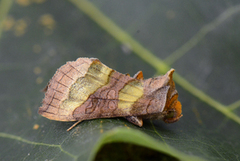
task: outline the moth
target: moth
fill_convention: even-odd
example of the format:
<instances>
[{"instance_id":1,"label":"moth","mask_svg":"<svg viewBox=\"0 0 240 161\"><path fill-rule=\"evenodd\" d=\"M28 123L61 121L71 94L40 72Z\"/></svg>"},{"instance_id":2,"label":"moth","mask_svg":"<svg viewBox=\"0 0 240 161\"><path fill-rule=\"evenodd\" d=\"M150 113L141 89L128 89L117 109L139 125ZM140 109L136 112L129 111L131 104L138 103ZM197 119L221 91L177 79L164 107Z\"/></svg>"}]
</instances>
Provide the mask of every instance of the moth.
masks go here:
<instances>
[{"instance_id":1,"label":"moth","mask_svg":"<svg viewBox=\"0 0 240 161\"><path fill-rule=\"evenodd\" d=\"M172 123L178 121L182 116L181 104L178 100L178 93L175 87L172 77L174 69L169 70L165 75L147 79L143 79L143 75L142 71L137 72L132 78L129 74L122 74L108 67L95 58L79 58L75 61L71 61L60 67L49 82L45 89L45 97L42 102L42 105L39 109L38 113L47 118L52 120L63 121L78 121L66 131L70 130L75 126L82 121L100 118L124 117L130 122L140 127L143 125L143 119L161 119L167 123Z\"/></svg>"}]
</instances>

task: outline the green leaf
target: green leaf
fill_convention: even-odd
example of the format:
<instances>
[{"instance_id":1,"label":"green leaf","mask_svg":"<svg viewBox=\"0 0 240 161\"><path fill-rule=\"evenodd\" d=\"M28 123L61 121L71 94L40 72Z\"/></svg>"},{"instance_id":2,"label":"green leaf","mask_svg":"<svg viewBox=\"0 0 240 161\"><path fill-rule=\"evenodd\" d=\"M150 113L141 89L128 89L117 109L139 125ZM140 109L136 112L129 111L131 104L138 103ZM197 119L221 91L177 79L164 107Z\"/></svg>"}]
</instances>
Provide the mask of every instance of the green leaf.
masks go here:
<instances>
[{"instance_id":1,"label":"green leaf","mask_svg":"<svg viewBox=\"0 0 240 161\"><path fill-rule=\"evenodd\" d=\"M102 0L71 0L67 1L25 0L18 1L0 0L0 123L0 160L114 160L161 160L217 160L239 160L240 144L240 98L240 77L239 72L240 68L239 27L240 5L237 0L226 1L222 0L212 3L206 0L200 1L140 1L126 0L122 1ZM97 57L106 65L122 73L133 75L141 69L146 79L164 73L171 68L175 68L174 79L183 108L183 117L177 122L173 124L166 124L160 120L145 120L142 128L136 127L122 118L100 119L82 122L69 132L65 131L74 123L53 121L40 116L37 112L44 95L41 91L57 69L68 61L74 61L79 57Z\"/></svg>"}]
</instances>

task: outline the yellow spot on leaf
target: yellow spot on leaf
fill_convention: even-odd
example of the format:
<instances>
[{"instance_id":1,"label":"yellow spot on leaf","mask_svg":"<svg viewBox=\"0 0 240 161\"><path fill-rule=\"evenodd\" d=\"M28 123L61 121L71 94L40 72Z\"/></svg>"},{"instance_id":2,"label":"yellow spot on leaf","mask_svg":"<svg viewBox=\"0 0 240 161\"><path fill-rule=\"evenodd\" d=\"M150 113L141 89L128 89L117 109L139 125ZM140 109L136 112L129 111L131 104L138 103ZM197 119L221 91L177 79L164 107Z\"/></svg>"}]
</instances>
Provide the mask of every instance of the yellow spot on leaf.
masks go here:
<instances>
[{"instance_id":1,"label":"yellow spot on leaf","mask_svg":"<svg viewBox=\"0 0 240 161\"><path fill-rule=\"evenodd\" d=\"M53 30L55 27L56 23L52 15L48 14L44 14L46 15L42 15L39 20L40 26L41 24L44 28L44 33L47 35L51 34Z\"/></svg>"},{"instance_id":2,"label":"yellow spot on leaf","mask_svg":"<svg viewBox=\"0 0 240 161\"><path fill-rule=\"evenodd\" d=\"M4 20L3 25L3 29L4 31L8 31L11 30L15 23L15 21L13 17L11 16L9 16Z\"/></svg>"},{"instance_id":3,"label":"yellow spot on leaf","mask_svg":"<svg viewBox=\"0 0 240 161\"><path fill-rule=\"evenodd\" d=\"M47 0L33 0L31 1L39 4L45 2Z\"/></svg>"},{"instance_id":4,"label":"yellow spot on leaf","mask_svg":"<svg viewBox=\"0 0 240 161\"><path fill-rule=\"evenodd\" d=\"M55 26L55 21L52 15L48 14L44 14L46 15L41 16L39 21L40 23L40 24L49 29L53 29Z\"/></svg>"},{"instance_id":5,"label":"yellow spot on leaf","mask_svg":"<svg viewBox=\"0 0 240 161\"><path fill-rule=\"evenodd\" d=\"M38 84L41 84L43 82L43 78L42 77L38 77L36 80L37 85Z\"/></svg>"},{"instance_id":6,"label":"yellow spot on leaf","mask_svg":"<svg viewBox=\"0 0 240 161\"><path fill-rule=\"evenodd\" d=\"M38 124L34 124L33 129L36 130L40 127L39 126Z\"/></svg>"},{"instance_id":7,"label":"yellow spot on leaf","mask_svg":"<svg viewBox=\"0 0 240 161\"><path fill-rule=\"evenodd\" d=\"M125 123L125 127L127 127L127 129L131 129L126 125Z\"/></svg>"},{"instance_id":8,"label":"yellow spot on leaf","mask_svg":"<svg viewBox=\"0 0 240 161\"><path fill-rule=\"evenodd\" d=\"M103 129L100 129L100 133L103 133Z\"/></svg>"},{"instance_id":9,"label":"yellow spot on leaf","mask_svg":"<svg viewBox=\"0 0 240 161\"><path fill-rule=\"evenodd\" d=\"M21 19L17 21L14 27L14 32L15 36L21 36L25 34L27 26L27 24L26 20L22 19Z\"/></svg>"},{"instance_id":10,"label":"yellow spot on leaf","mask_svg":"<svg viewBox=\"0 0 240 161\"><path fill-rule=\"evenodd\" d=\"M31 1L30 3L30 0L16 0L16 2L21 6L25 6L23 7L30 5Z\"/></svg>"},{"instance_id":11,"label":"yellow spot on leaf","mask_svg":"<svg viewBox=\"0 0 240 161\"><path fill-rule=\"evenodd\" d=\"M39 74L41 73L41 68L39 67L35 67L34 70L34 74L38 75Z\"/></svg>"}]
</instances>

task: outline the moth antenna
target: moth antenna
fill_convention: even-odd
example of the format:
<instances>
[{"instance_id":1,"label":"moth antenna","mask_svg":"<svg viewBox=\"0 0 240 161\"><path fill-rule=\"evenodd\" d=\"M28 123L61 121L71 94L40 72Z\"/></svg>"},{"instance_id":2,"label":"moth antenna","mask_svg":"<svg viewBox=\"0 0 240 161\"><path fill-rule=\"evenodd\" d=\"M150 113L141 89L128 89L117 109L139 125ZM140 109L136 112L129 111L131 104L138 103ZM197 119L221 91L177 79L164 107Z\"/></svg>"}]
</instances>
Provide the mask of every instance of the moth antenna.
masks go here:
<instances>
[{"instance_id":1,"label":"moth antenna","mask_svg":"<svg viewBox=\"0 0 240 161\"><path fill-rule=\"evenodd\" d=\"M46 86L45 85L44 89L43 89L40 91L46 93L48 89L49 81Z\"/></svg>"},{"instance_id":2,"label":"moth antenna","mask_svg":"<svg viewBox=\"0 0 240 161\"><path fill-rule=\"evenodd\" d=\"M71 127L66 130L69 131L83 120L80 120L78 121L71 126Z\"/></svg>"},{"instance_id":3,"label":"moth antenna","mask_svg":"<svg viewBox=\"0 0 240 161\"><path fill-rule=\"evenodd\" d=\"M48 85L46 85L41 91L41 92L46 93L48 88Z\"/></svg>"}]
</instances>

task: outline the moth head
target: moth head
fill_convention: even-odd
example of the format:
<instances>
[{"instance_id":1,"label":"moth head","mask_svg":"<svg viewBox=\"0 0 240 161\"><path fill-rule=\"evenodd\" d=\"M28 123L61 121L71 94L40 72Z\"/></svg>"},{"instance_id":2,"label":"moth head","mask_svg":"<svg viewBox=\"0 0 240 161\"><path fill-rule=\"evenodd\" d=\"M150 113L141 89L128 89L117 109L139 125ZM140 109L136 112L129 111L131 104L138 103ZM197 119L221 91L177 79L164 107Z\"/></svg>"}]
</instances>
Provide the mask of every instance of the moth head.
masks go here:
<instances>
[{"instance_id":1,"label":"moth head","mask_svg":"<svg viewBox=\"0 0 240 161\"><path fill-rule=\"evenodd\" d=\"M177 121L183 116L182 113L182 108L180 101L178 101L178 93L175 88L175 86L172 90L173 86L165 86L167 87L162 87L161 90L159 90L157 95L155 96L159 96L161 97L156 97L155 101L153 105L154 107L152 108L157 108L157 110L161 110L159 112L158 118L157 116L156 119L162 118L164 122L168 123L172 123Z\"/></svg>"},{"instance_id":2,"label":"moth head","mask_svg":"<svg viewBox=\"0 0 240 161\"><path fill-rule=\"evenodd\" d=\"M146 90L148 94L150 99L153 99L150 101L150 105L147 110L148 114L153 114L153 116L147 116L150 118L157 119L161 118L167 123L172 123L177 121L182 117L182 113L181 104L178 100L178 93L176 89L175 88L175 84L173 81L172 77L174 70L174 69L169 70L165 75L150 79L146 81ZM158 113L158 115L155 114Z\"/></svg>"},{"instance_id":3,"label":"moth head","mask_svg":"<svg viewBox=\"0 0 240 161\"><path fill-rule=\"evenodd\" d=\"M170 102L170 104L167 104L166 108L165 106L165 114L163 118L163 121L167 123L172 123L177 121L183 116L182 113L181 104L176 98L176 100ZM173 97L172 99L174 99Z\"/></svg>"},{"instance_id":4,"label":"moth head","mask_svg":"<svg viewBox=\"0 0 240 161\"><path fill-rule=\"evenodd\" d=\"M168 81L169 88L166 101L165 108L164 107L165 116L163 118L164 122L168 123L172 123L177 121L183 116L182 113L182 106L180 102L178 100L178 93L176 89L175 88L175 84L172 79L172 75L174 71L173 69L167 73L169 78L169 83Z\"/></svg>"}]
</instances>

